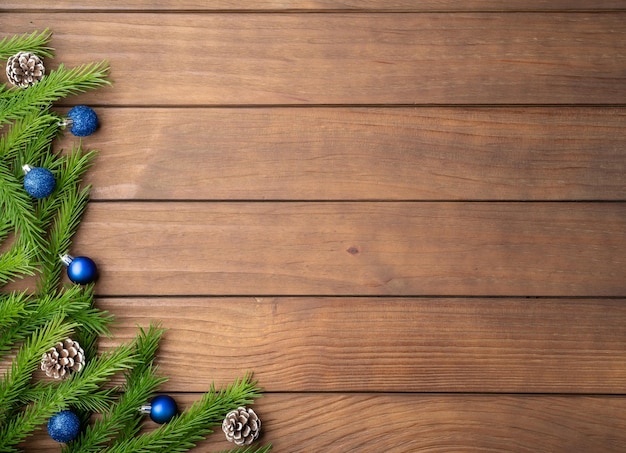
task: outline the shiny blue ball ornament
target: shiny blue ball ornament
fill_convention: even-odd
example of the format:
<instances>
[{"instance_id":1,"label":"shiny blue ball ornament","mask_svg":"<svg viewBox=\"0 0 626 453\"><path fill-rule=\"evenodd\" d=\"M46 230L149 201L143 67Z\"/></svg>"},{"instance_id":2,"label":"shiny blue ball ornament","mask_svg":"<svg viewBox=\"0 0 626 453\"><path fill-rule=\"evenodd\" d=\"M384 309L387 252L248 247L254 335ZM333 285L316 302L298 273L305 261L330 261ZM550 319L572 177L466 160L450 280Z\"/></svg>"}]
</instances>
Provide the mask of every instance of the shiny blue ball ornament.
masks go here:
<instances>
[{"instance_id":1,"label":"shiny blue ball ornament","mask_svg":"<svg viewBox=\"0 0 626 453\"><path fill-rule=\"evenodd\" d=\"M69 255L60 256L62 261L67 267L67 275L72 282L83 285L94 282L98 276L98 272L96 264L91 258L84 256L73 257Z\"/></svg>"},{"instance_id":2,"label":"shiny blue ball ornament","mask_svg":"<svg viewBox=\"0 0 626 453\"><path fill-rule=\"evenodd\" d=\"M167 395L158 395L148 404L141 407L140 411L143 413L149 414L150 418L156 423L161 424L168 423L177 414L178 410L176 402L173 398Z\"/></svg>"},{"instance_id":3,"label":"shiny blue ball ornament","mask_svg":"<svg viewBox=\"0 0 626 453\"><path fill-rule=\"evenodd\" d=\"M70 131L73 135L81 137L90 135L94 133L98 126L98 118L94 110L87 106L83 105L79 105L74 107L68 112L67 117L66 124L70 127Z\"/></svg>"},{"instance_id":4,"label":"shiny blue ball ornament","mask_svg":"<svg viewBox=\"0 0 626 453\"><path fill-rule=\"evenodd\" d=\"M64 410L53 415L49 420L47 426L48 433L52 439L58 442L66 443L75 439L80 432L80 419L76 414L69 410Z\"/></svg>"},{"instance_id":5,"label":"shiny blue ball ornament","mask_svg":"<svg viewBox=\"0 0 626 453\"><path fill-rule=\"evenodd\" d=\"M31 167L26 165L22 167L25 173L24 182L23 181L24 188L28 194L35 198L39 199L48 197L54 191L56 184L54 176L50 170L42 167Z\"/></svg>"}]
</instances>

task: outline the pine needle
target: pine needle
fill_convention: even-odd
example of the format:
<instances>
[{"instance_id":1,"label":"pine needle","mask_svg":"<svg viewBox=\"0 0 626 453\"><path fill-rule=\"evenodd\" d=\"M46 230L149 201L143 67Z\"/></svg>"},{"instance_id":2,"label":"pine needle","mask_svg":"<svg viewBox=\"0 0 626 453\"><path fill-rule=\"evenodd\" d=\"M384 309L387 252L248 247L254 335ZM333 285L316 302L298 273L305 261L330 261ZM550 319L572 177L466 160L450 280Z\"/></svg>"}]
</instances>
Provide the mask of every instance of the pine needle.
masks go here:
<instances>
[{"instance_id":1,"label":"pine needle","mask_svg":"<svg viewBox=\"0 0 626 453\"><path fill-rule=\"evenodd\" d=\"M46 29L42 32L35 31L30 34L17 35L12 37L6 37L0 40L0 60L6 60L11 56L21 51L26 51L34 53L41 57L53 57L53 49L47 45L52 35L48 29Z\"/></svg>"},{"instance_id":2,"label":"pine needle","mask_svg":"<svg viewBox=\"0 0 626 453\"><path fill-rule=\"evenodd\" d=\"M119 398L107 411L103 411L103 416L95 421L73 442L65 446L64 453L98 453L110 442L115 439L118 441L127 439L137 434L141 426L143 416L137 409L152 397L159 387L167 379L156 376L156 369L153 364L160 339L165 330L155 325L151 325L147 331L142 329L135 340L138 365L126 374L126 384L123 392Z\"/></svg>"},{"instance_id":3,"label":"pine needle","mask_svg":"<svg viewBox=\"0 0 626 453\"><path fill-rule=\"evenodd\" d=\"M48 107L54 102L64 97L81 93L111 83L106 80L108 69L108 62L91 63L68 69L62 64L56 70L52 71L39 82L28 89L15 89L0 91L0 126L18 119L24 115Z\"/></svg>"},{"instance_id":4,"label":"pine needle","mask_svg":"<svg viewBox=\"0 0 626 453\"><path fill-rule=\"evenodd\" d=\"M260 390L249 374L243 378L237 380L222 390L217 391L213 388L183 413L175 417L169 422L152 431L130 439L115 444L103 451L107 453L154 453L166 451L170 453L184 452L194 447L196 443L212 432L211 427L220 425L228 412L234 408L252 403L253 399L260 396Z\"/></svg>"},{"instance_id":5,"label":"pine needle","mask_svg":"<svg viewBox=\"0 0 626 453\"><path fill-rule=\"evenodd\" d=\"M5 374L0 383L0 451L4 451L2 447L12 438L13 434L7 434L6 431L11 431L10 427L15 420L6 421L6 417L15 409L15 405L21 400L21 393L27 388L33 373L38 367L42 356L52 345L68 336L75 325L63 322L63 316L56 316L47 324L33 333L18 351L10 369Z\"/></svg>"}]
</instances>

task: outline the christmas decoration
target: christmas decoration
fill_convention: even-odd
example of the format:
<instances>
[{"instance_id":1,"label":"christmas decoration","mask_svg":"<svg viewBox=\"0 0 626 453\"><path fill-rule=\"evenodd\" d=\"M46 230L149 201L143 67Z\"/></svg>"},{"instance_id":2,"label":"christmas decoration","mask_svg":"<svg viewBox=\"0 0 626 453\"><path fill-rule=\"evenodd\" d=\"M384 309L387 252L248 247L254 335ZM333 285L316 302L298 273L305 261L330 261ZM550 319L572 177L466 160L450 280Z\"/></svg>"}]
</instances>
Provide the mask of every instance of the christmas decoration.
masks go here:
<instances>
[{"instance_id":1,"label":"christmas decoration","mask_svg":"<svg viewBox=\"0 0 626 453\"><path fill-rule=\"evenodd\" d=\"M0 340L0 421L0 452L32 451L28 438L47 422L50 437L64 443L63 453L118 453L186 451L222 423L224 415L234 408L251 403L261 393L249 374L221 389L213 388L166 424L148 432L141 431L144 417L136 408L152 399L166 379L158 374L155 361L159 343L165 331L156 322L139 329L135 337L114 347L98 347L98 338L112 335L109 329L113 316L97 307L94 297L94 285L84 285L97 277L96 265L87 257L66 258L68 275L75 285L62 282L63 264L59 257L69 250L88 202L89 189L82 186L81 179L94 160L95 152L85 152L80 142L62 152L55 152L52 145L62 127L52 107L60 99L105 85L108 68L105 63L88 64L68 69L61 62L55 70L49 71L42 82L30 89L20 90L0 84ZM20 170L27 161L53 170L56 181L53 197L33 200L21 185ZM48 45L51 34L45 32L0 39L0 60L5 60L20 50L47 58L54 56ZM6 283L22 278L22 290L12 290ZM59 382L51 382L38 371L39 367L52 377L67 377ZM33 83L43 71L33 58ZM246 450L246 453L270 451L270 445ZM152 409L164 416L172 411L170 405L158 410ZM30 178L37 174L34 164L25 175ZM79 417L65 411L69 407L74 408ZM94 129L94 121L90 118L87 129ZM17 70L10 69L11 77L16 80ZM40 180L35 197L40 195ZM81 425L77 419L90 421Z\"/></svg>"},{"instance_id":2,"label":"christmas decoration","mask_svg":"<svg viewBox=\"0 0 626 453\"><path fill-rule=\"evenodd\" d=\"M28 194L35 198L45 198L52 194L55 188L56 184L54 176L50 170L42 167L31 167L25 164L22 168L25 173L24 182L24 188Z\"/></svg>"},{"instance_id":3,"label":"christmas decoration","mask_svg":"<svg viewBox=\"0 0 626 453\"><path fill-rule=\"evenodd\" d=\"M251 408L240 407L229 412L223 421L222 425L222 429L225 434L228 441L233 442L237 445L249 445L260 436L261 422L257 415Z\"/></svg>"},{"instance_id":4,"label":"christmas decoration","mask_svg":"<svg viewBox=\"0 0 626 453\"><path fill-rule=\"evenodd\" d=\"M83 285L91 283L97 279L98 275L97 267L95 263L91 258L84 256L73 257L67 254L61 256L61 260L67 267L67 273L68 277L72 282Z\"/></svg>"},{"instance_id":5,"label":"christmas decoration","mask_svg":"<svg viewBox=\"0 0 626 453\"><path fill-rule=\"evenodd\" d=\"M150 418L156 423L163 424L169 422L177 414L178 410L176 402L173 398L167 395L157 395L149 404L141 406L140 411L144 414L149 414Z\"/></svg>"},{"instance_id":6,"label":"christmas decoration","mask_svg":"<svg viewBox=\"0 0 626 453\"><path fill-rule=\"evenodd\" d=\"M74 107L69 111L65 120L59 124L63 127L69 127L72 134L81 137L88 136L94 133L98 127L99 123L97 115L93 109L84 105L79 105Z\"/></svg>"},{"instance_id":7,"label":"christmas decoration","mask_svg":"<svg viewBox=\"0 0 626 453\"><path fill-rule=\"evenodd\" d=\"M45 68L41 59L33 53L29 52L19 52L8 59L6 67L6 73L9 80L12 84L22 88L26 88L35 84L41 80L45 74Z\"/></svg>"},{"instance_id":8,"label":"christmas decoration","mask_svg":"<svg viewBox=\"0 0 626 453\"><path fill-rule=\"evenodd\" d=\"M59 342L47 352L43 355L41 363L41 369L45 372L48 377L59 379L64 377L72 372L77 372L81 370L85 364L85 354L79 343L69 338L61 342Z\"/></svg>"},{"instance_id":9,"label":"christmas decoration","mask_svg":"<svg viewBox=\"0 0 626 453\"><path fill-rule=\"evenodd\" d=\"M64 410L53 415L49 420L47 427L48 433L52 439L58 442L66 443L75 439L78 435L80 431L80 419L75 413L69 410Z\"/></svg>"}]
</instances>

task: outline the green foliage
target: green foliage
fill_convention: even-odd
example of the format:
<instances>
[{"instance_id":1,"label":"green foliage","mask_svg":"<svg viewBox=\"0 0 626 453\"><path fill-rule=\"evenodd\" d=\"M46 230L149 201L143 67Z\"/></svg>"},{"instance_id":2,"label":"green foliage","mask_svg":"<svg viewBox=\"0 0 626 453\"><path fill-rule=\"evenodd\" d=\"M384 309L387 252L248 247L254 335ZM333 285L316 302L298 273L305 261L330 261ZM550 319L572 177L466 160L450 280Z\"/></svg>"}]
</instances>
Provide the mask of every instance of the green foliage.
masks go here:
<instances>
[{"instance_id":1,"label":"green foliage","mask_svg":"<svg viewBox=\"0 0 626 453\"><path fill-rule=\"evenodd\" d=\"M40 33L36 31L29 35L23 35L3 38L0 42L0 60L6 60L11 56L21 51L29 51L35 53L41 57L53 57L53 49L48 46L48 43L51 37L51 32L47 29Z\"/></svg>"},{"instance_id":2,"label":"green foliage","mask_svg":"<svg viewBox=\"0 0 626 453\"><path fill-rule=\"evenodd\" d=\"M42 81L26 89L0 87L0 290L0 357L4 371L0 381L0 452L19 452L21 444L58 411L70 408L80 414L86 425L79 438L61 447L65 453L114 452L180 452L189 450L223 420L227 412L260 396L260 391L249 375L220 391L213 389L171 422L149 432L140 431L145 417L137 409L153 397L166 379L159 375L155 362L159 342L166 331L157 324L140 330L134 340L104 351L98 351L97 339L110 334L109 328L113 316L95 305L94 284L85 286L64 284L61 277L63 268L59 256L70 251L72 242L88 203L90 189L82 184L82 177L94 162L95 151L85 152L80 144L67 151L55 152L51 144L61 132L61 118L50 109L52 103L64 97L108 84L108 65L103 62L67 69L61 64L57 70L48 72ZM56 343L70 337L80 342L88 362L83 369L60 381L44 378L37 372L43 354ZM51 35L47 30L0 40L0 61L20 51L31 51L43 57L52 57L52 50L48 45ZM38 200L32 199L22 188L24 164L47 167L54 174L57 184L51 196ZM236 448L229 452L249 453L269 451L269 446ZM28 289L6 289L16 280ZM101 414L89 422L92 413ZM124 382L118 387L112 382Z\"/></svg>"}]
</instances>

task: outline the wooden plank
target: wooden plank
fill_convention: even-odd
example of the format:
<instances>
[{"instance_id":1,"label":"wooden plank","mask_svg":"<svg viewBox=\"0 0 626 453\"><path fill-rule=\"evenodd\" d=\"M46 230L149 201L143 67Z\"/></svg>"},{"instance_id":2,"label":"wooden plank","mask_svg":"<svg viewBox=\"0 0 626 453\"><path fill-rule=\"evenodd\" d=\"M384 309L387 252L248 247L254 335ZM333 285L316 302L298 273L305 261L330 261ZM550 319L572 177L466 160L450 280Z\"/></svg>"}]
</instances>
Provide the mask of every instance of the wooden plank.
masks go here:
<instances>
[{"instance_id":1,"label":"wooden plank","mask_svg":"<svg viewBox=\"0 0 626 453\"><path fill-rule=\"evenodd\" d=\"M206 11L344 11L360 11L371 12L375 11L414 12L447 11L583 11L626 10L626 3L622 0L595 0L592 5L586 0L508 0L504 3L500 0L421 0L417 3L413 0L215 0L208 2L201 0L127 0L122 3L104 3L99 0L31 0L26 4L18 0L4 0L0 10L44 10L64 9L73 10L124 11L142 10L149 11L179 11L183 10Z\"/></svg>"},{"instance_id":2,"label":"wooden plank","mask_svg":"<svg viewBox=\"0 0 626 453\"><path fill-rule=\"evenodd\" d=\"M390 108L384 109L366 108L150 109L97 108L103 126L97 134L83 141L84 146L102 150L101 157L88 177L95 199L207 200L214 199L389 200L626 200L626 110L619 108ZM67 133L59 147L70 149L77 139Z\"/></svg>"},{"instance_id":3,"label":"wooden plank","mask_svg":"<svg viewBox=\"0 0 626 453\"><path fill-rule=\"evenodd\" d=\"M137 325L148 326L152 320L160 320L168 330L162 342L158 357L160 370L171 379L163 388L167 391L204 391L213 380L224 384L251 369L267 391L437 392L623 393L626 376L626 299L544 299L348 298L294 297L288 298L130 298L98 299L98 306L115 314L114 340L101 340L103 349L130 340L137 334Z\"/></svg>"},{"instance_id":4,"label":"wooden plank","mask_svg":"<svg viewBox=\"0 0 626 453\"><path fill-rule=\"evenodd\" d=\"M88 254L99 262L102 276L97 290L103 295L359 295L626 296L626 203L340 203L254 203L175 203L102 202L91 204L73 246L72 254Z\"/></svg>"},{"instance_id":5,"label":"wooden plank","mask_svg":"<svg viewBox=\"0 0 626 453\"><path fill-rule=\"evenodd\" d=\"M626 399L611 397L448 395L379 394L269 394L259 400L253 407L262 420L262 434L259 443L272 443L276 452L308 452L325 451L332 452L367 451L382 452L451 451L459 452L498 451L527 453L584 452L622 452L626 441ZM216 432L192 451L199 453L221 451L233 448L226 441L220 428L216 426ZM32 453L57 451L58 447L41 431L28 445L27 451ZM201 395L175 395L183 408ZM146 429L151 429L155 426L151 421Z\"/></svg>"},{"instance_id":6,"label":"wooden plank","mask_svg":"<svg viewBox=\"0 0 626 453\"><path fill-rule=\"evenodd\" d=\"M56 33L52 44L58 51L54 65L63 62L71 66L93 60L110 59L115 87L78 97L77 102L114 105L385 104L625 104L626 100L626 13L413 14L170 14L148 13L46 13L3 14L0 18L1 36L49 27Z\"/></svg>"}]
</instances>

